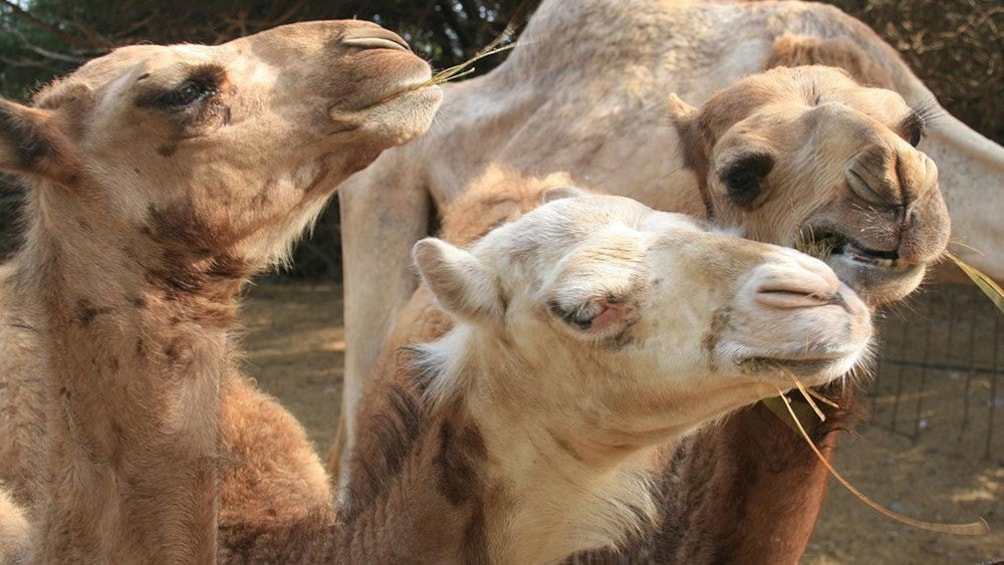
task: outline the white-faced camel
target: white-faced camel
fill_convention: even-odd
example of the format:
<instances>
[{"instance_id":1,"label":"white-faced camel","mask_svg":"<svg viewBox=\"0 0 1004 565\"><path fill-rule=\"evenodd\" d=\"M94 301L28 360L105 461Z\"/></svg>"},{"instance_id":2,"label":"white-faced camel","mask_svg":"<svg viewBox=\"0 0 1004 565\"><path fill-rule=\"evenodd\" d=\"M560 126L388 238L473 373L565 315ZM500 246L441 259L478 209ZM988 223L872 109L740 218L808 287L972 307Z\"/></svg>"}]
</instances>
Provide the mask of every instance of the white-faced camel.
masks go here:
<instances>
[{"instance_id":1,"label":"white-faced camel","mask_svg":"<svg viewBox=\"0 0 1004 565\"><path fill-rule=\"evenodd\" d=\"M658 520L658 505L650 484L659 478L663 450L701 426L793 383L780 367L794 372L811 384L822 384L843 374L866 353L872 327L866 305L822 262L789 249L712 233L688 216L656 212L632 200L559 187L543 194L550 202L532 211L552 179L541 182L491 173L446 215L445 238L464 244L503 222L466 250L436 238L416 243L414 259L426 284L414 294L380 356L361 405L359 446L354 453L348 498L336 514L256 527L221 528L221 547L234 549L224 560L237 563L553 563L579 550L620 545Z\"/></svg>"}]
</instances>

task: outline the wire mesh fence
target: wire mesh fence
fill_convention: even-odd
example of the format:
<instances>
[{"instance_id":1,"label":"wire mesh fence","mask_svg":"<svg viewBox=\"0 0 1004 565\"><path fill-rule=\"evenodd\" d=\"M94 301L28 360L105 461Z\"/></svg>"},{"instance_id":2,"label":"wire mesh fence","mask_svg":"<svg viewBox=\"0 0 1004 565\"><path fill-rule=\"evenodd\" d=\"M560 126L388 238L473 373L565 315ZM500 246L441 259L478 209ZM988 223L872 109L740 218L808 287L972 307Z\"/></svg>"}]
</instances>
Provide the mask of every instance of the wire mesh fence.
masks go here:
<instances>
[{"instance_id":1,"label":"wire mesh fence","mask_svg":"<svg viewBox=\"0 0 1004 565\"><path fill-rule=\"evenodd\" d=\"M923 442L931 429L951 430L957 441L968 445L967 453L986 458L1004 455L1004 318L975 286L967 285L939 285L930 287L908 303L883 314L878 323L880 344L878 365L868 391L871 411L870 425L882 427L911 438L915 442Z\"/></svg>"}]
</instances>

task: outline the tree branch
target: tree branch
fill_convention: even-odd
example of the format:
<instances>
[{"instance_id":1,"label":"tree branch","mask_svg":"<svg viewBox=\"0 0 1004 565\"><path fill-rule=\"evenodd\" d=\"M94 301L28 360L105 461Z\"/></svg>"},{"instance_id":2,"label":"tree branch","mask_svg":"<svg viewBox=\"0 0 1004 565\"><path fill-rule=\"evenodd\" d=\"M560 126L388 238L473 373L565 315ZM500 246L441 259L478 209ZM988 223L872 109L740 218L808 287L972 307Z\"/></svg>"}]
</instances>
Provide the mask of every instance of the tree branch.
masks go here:
<instances>
[{"instance_id":1,"label":"tree branch","mask_svg":"<svg viewBox=\"0 0 1004 565\"><path fill-rule=\"evenodd\" d=\"M0 62L12 67L29 68L50 69L51 65L38 60L26 59L12 59L4 56L0 56Z\"/></svg>"},{"instance_id":2,"label":"tree branch","mask_svg":"<svg viewBox=\"0 0 1004 565\"><path fill-rule=\"evenodd\" d=\"M76 38L48 24L32 15L10 0L0 0L0 4L9 8L13 16L52 36L72 48L83 49L89 47Z\"/></svg>"},{"instance_id":3,"label":"tree branch","mask_svg":"<svg viewBox=\"0 0 1004 565\"><path fill-rule=\"evenodd\" d=\"M72 21L73 27L83 34L91 45L107 48L114 47L114 43L103 35L82 23L78 19L74 17Z\"/></svg>"},{"instance_id":4,"label":"tree branch","mask_svg":"<svg viewBox=\"0 0 1004 565\"><path fill-rule=\"evenodd\" d=\"M18 30L6 24L0 23L0 27L8 31L17 37L26 49L49 59L64 62L79 64L87 61L89 57L84 57L55 52L33 44Z\"/></svg>"}]
</instances>

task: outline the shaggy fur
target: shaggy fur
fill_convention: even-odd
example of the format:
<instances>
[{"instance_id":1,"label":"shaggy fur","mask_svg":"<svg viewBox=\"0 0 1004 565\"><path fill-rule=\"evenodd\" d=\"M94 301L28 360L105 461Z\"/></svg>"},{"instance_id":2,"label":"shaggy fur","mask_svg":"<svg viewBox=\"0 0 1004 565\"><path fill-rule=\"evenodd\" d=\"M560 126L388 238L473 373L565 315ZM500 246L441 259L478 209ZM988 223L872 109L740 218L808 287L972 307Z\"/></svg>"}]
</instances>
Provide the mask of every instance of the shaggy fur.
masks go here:
<instances>
[{"instance_id":1,"label":"shaggy fur","mask_svg":"<svg viewBox=\"0 0 1004 565\"><path fill-rule=\"evenodd\" d=\"M441 97L437 87L388 99L388 95L429 77L429 66L409 51L401 38L371 23L311 22L276 29L218 46L128 46L95 60L41 92L31 108L0 100L0 168L29 180L25 247L0 273L0 477L35 529L31 559L43 563L213 562L217 552L217 524L259 528L333 513L327 478L301 427L275 400L260 392L239 373L239 357L233 334L239 294L250 277L276 263L319 212L337 184L391 146L410 140L427 129ZM18 551L5 521L0 552Z\"/></svg>"}]
</instances>

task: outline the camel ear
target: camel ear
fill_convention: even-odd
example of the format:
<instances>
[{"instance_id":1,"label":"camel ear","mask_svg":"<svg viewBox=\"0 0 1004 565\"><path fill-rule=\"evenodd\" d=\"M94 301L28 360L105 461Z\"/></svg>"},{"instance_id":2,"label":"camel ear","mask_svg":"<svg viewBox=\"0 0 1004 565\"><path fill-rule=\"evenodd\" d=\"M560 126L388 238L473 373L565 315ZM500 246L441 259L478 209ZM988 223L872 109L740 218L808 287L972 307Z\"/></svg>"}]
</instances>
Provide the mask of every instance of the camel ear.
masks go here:
<instances>
[{"instance_id":1,"label":"camel ear","mask_svg":"<svg viewBox=\"0 0 1004 565\"><path fill-rule=\"evenodd\" d=\"M6 100L0 99L0 170L17 175L38 176L65 183L73 174L70 144L56 126L53 111L28 107Z\"/></svg>"},{"instance_id":2,"label":"camel ear","mask_svg":"<svg viewBox=\"0 0 1004 565\"><path fill-rule=\"evenodd\" d=\"M474 255L436 238L426 238L416 243L412 253L413 259L423 279L432 291L440 305L446 310L458 317L474 321L483 320L501 313L501 304L497 280Z\"/></svg>"},{"instance_id":3,"label":"camel ear","mask_svg":"<svg viewBox=\"0 0 1004 565\"><path fill-rule=\"evenodd\" d=\"M693 148L699 145L703 142L699 134L699 110L683 101L676 93L670 93L667 108L671 123L674 125L680 138L681 145L686 148Z\"/></svg>"},{"instance_id":4,"label":"camel ear","mask_svg":"<svg viewBox=\"0 0 1004 565\"><path fill-rule=\"evenodd\" d=\"M688 104L684 101L675 93L670 93L667 108L670 118L673 123L678 123L695 119L698 114L698 109Z\"/></svg>"},{"instance_id":5,"label":"camel ear","mask_svg":"<svg viewBox=\"0 0 1004 565\"><path fill-rule=\"evenodd\" d=\"M541 196L541 203L543 204L557 200L568 198L575 198L589 196L590 193L578 187L572 186L559 186L557 187L549 188L544 191Z\"/></svg>"},{"instance_id":6,"label":"camel ear","mask_svg":"<svg viewBox=\"0 0 1004 565\"><path fill-rule=\"evenodd\" d=\"M792 67L806 65L819 65L839 68L847 72L861 85L895 90L895 83L891 71L882 66L878 58L871 56L862 49L844 37L822 39L817 37L799 36L790 33L786 33L775 40L771 53L765 65L764 71L779 66Z\"/></svg>"},{"instance_id":7,"label":"camel ear","mask_svg":"<svg viewBox=\"0 0 1004 565\"><path fill-rule=\"evenodd\" d=\"M710 151L709 141L702 131L709 129L701 124L701 115L699 110L683 101L677 94L671 92L667 107L670 120L676 130L680 140L679 145L682 152L685 166L695 171L699 183L705 182L707 174L707 162Z\"/></svg>"}]
</instances>

